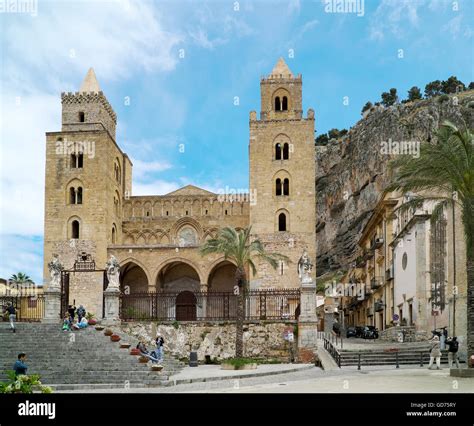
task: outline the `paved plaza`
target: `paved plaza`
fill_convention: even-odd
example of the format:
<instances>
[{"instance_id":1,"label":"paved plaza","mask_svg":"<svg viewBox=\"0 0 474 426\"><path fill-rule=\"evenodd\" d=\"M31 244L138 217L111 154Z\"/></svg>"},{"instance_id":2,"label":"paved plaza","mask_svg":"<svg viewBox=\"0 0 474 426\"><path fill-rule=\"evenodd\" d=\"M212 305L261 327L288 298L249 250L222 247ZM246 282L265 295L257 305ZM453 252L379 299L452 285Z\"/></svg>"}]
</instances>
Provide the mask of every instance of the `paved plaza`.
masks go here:
<instances>
[{"instance_id":1,"label":"paved plaza","mask_svg":"<svg viewBox=\"0 0 474 426\"><path fill-rule=\"evenodd\" d=\"M248 371L234 372L235 377L229 378L225 377L229 372L224 370L220 370L218 366L202 366L194 368L190 371L191 367L187 367L176 377L189 382L167 387L126 389L125 387L119 387L112 389L92 390L86 392L103 393L409 393L474 393L474 379L456 378L450 376L448 368L440 370L429 370L425 367L402 366L398 369L391 367L367 367L359 371L354 367L345 367L339 370L325 371L317 367L310 367L304 365L295 371L284 373L284 369L288 367L266 365L257 367L263 375L254 374L247 378ZM78 391L62 391L67 394ZM275 374L270 374L273 367ZM210 374L206 379L204 373Z\"/></svg>"}]
</instances>

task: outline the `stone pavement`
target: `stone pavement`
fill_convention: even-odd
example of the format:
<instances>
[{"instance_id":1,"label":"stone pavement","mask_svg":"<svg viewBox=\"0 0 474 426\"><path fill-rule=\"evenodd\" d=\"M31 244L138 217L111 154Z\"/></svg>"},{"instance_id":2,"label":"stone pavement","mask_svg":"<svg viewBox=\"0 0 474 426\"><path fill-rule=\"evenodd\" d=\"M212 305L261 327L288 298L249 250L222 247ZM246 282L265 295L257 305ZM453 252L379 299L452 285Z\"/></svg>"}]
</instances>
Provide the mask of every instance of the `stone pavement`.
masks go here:
<instances>
[{"instance_id":1,"label":"stone pavement","mask_svg":"<svg viewBox=\"0 0 474 426\"><path fill-rule=\"evenodd\" d=\"M170 377L170 381L175 385L202 382L240 378L256 377L289 373L314 368L314 364L260 364L256 370L222 370L219 365L200 365L197 367L185 367L177 374Z\"/></svg>"},{"instance_id":2,"label":"stone pavement","mask_svg":"<svg viewBox=\"0 0 474 426\"><path fill-rule=\"evenodd\" d=\"M425 367L401 366L398 370L391 366L367 366L358 372L357 367L346 367L332 371L325 371L316 367L306 368L291 372L283 372L271 375L246 377L236 376L230 379L223 378L219 380L195 382L166 387L127 389L123 387L118 387L114 389L90 390L90 392L105 393L257 393L289 393L293 392L308 393L394 393L413 392L417 393L474 392L474 379L454 378L449 376L449 369L435 370L429 370Z\"/></svg>"}]
</instances>

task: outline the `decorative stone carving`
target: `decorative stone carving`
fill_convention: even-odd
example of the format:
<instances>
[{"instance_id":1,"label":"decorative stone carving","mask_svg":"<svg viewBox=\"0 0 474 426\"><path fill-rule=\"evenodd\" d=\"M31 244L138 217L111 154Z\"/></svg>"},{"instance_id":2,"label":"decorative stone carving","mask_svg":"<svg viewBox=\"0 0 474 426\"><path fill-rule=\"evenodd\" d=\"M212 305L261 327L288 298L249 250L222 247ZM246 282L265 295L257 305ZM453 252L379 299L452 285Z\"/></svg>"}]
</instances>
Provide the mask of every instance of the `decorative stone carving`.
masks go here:
<instances>
[{"instance_id":1,"label":"decorative stone carving","mask_svg":"<svg viewBox=\"0 0 474 426\"><path fill-rule=\"evenodd\" d=\"M120 266L118 261L113 254L112 254L106 264L106 268L108 281L108 288L113 289L119 289L120 285L119 280L119 276Z\"/></svg>"},{"instance_id":2,"label":"decorative stone carving","mask_svg":"<svg viewBox=\"0 0 474 426\"><path fill-rule=\"evenodd\" d=\"M50 274L51 278L49 286L49 288L53 289L60 289L61 284L60 283L61 273L64 268L60 262L57 254L53 254L53 260L48 263L48 267Z\"/></svg>"}]
</instances>

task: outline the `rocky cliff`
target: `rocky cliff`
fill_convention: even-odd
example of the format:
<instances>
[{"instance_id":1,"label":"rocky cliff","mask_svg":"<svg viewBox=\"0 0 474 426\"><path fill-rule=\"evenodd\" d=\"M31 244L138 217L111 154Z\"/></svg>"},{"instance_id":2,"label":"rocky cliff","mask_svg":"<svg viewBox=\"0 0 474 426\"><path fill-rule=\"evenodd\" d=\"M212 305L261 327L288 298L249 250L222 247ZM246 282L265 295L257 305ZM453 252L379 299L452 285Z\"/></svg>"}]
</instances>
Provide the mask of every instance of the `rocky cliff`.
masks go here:
<instances>
[{"instance_id":1,"label":"rocky cliff","mask_svg":"<svg viewBox=\"0 0 474 426\"><path fill-rule=\"evenodd\" d=\"M441 123L447 119L460 126L467 125L474 128L474 91L470 90L457 95L444 95L430 99L395 105L387 108L380 106L374 107L341 139L329 141L327 146L317 148L316 158L317 166L316 184L317 200L317 275L320 276L336 270L347 269L354 257L360 235L374 208L389 180L387 168L391 155L383 152L383 142L396 142L419 141L426 144L434 139L434 133Z\"/></svg>"}]
</instances>

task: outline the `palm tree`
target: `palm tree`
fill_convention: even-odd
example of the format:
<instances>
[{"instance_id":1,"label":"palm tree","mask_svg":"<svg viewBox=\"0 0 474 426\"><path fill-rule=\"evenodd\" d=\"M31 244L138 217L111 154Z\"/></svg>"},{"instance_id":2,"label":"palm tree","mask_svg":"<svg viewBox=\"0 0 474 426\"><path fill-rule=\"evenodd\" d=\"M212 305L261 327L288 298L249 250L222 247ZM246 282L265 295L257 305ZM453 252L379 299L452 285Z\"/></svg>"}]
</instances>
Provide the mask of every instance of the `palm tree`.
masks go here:
<instances>
[{"instance_id":1,"label":"palm tree","mask_svg":"<svg viewBox=\"0 0 474 426\"><path fill-rule=\"evenodd\" d=\"M225 259L232 261L236 265L234 294L238 296L236 331L236 357L239 358L243 356L243 333L244 311L244 296L247 290L248 283L247 278L247 271L249 266L255 276L257 271L255 263L256 260L262 260L267 262L275 269L277 268L279 259L289 262L289 257L276 253L267 253L261 241L257 239L250 242L251 227L239 230L229 227L225 227L220 230L217 238L207 240L203 245L200 250L201 255L214 254L218 253L224 255Z\"/></svg>"},{"instance_id":2,"label":"palm tree","mask_svg":"<svg viewBox=\"0 0 474 426\"><path fill-rule=\"evenodd\" d=\"M18 285L25 284L34 284L33 280L27 275L21 272L16 273L18 274L12 274L11 279L10 277L10 282Z\"/></svg>"},{"instance_id":3,"label":"palm tree","mask_svg":"<svg viewBox=\"0 0 474 426\"><path fill-rule=\"evenodd\" d=\"M473 130L466 127L462 131L452 123L446 120L437 131L437 142L421 144L419 158L403 156L391 162L391 166L394 170L394 179L387 190L399 190L405 193L412 191L424 194L438 194L433 196L419 194L401 206L403 210L420 207L426 201L433 201L437 203L433 211L432 218L436 218L441 212L445 206L459 206L461 212L465 238L466 250L467 285L467 342L468 360L474 353L474 134Z\"/></svg>"}]
</instances>

